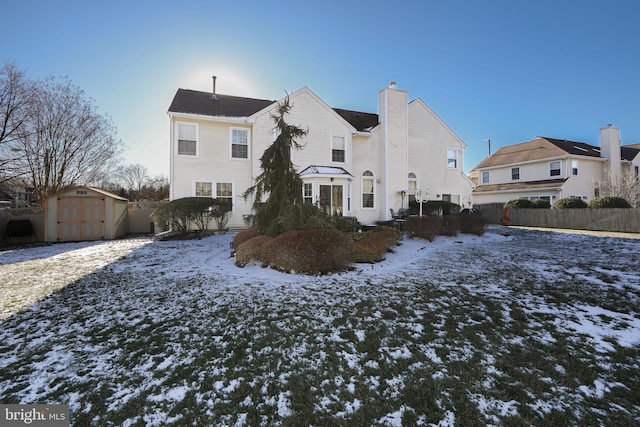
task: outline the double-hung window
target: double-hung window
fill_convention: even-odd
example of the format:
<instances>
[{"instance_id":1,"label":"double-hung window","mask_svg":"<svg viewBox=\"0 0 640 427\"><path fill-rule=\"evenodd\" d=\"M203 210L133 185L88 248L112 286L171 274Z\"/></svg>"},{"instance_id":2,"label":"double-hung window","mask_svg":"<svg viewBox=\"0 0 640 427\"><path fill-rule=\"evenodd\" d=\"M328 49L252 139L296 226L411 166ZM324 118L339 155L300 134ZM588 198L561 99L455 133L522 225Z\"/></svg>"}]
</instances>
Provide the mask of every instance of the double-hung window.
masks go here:
<instances>
[{"instance_id":1,"label":"double-hung window","mask_svg":"<svg viewBox=\"0 0 640 427\"><path fill-rule=\"evenodd\" d=\"M195 196L198 197L212 197L213 195L213 190L212 183L210 182L196 182L195 185Z\"/></svg>"},{"instance_id":2,"label":"double-hung window","mask_svg":"<svg viewBox=\"0 0 640 427\"><path fill-rule=\"evenodd\" d=\"M197 156L197 141L198 129L196 124L188 124L178 123L178 141L177 154L182 155L188 155Z\"/></svg>"},{"instance_id":3,"label":"double-hung window","mask_svg":"<svg viewBox=\"0 0 640 427\"><path fill-rule=\"evenodd\" d=\"M488 171L483 171L482 174L482 184L488 184L490 181L490 172Z\"/></svg>"},{"instance_id":4,"label":"double-hung window","mask_svg":"<svg viewBox=\"0 0 640 427\"><path fill-rule=\"evenodd\" d=\"M374 175L370 170L365 170L362 174L362 208L374 208Z\"/></svg>"},{"instance_id":5,"label":"double-hung window","mask_svg":"<svg viewBox=\"0 0 640 427\"><path fill-rule=\"evenodd\" d=\"M236 159L249 159L249 131L246 129L231 129L231 158Z\"/></svg>"},{"instance_id":6,"label":"double-hung window","mask_svg":"<svg viewBox=\"0 0 640 427\"><path fill-rule=\"evenodd\" d=\"M554 161L549 163L550 171L550 176L560 176L561 174L561 162L559 161Z\"/></svg>"},{"instance_id":7,"label":"double-hung window","mask_svg":"<svg viewBox=\"0 0 640 427\"><path fill-rule=\"evenodd\" d=\"M518 167L513 167L515 168L511 168L511 179L514 180L519 180L520 178L520 168Z\"/></svg>"},{"instance_id":8,"label":"double-hung window","mask_svg":"<svg viewBox=\"0 0 640 427\"><path fill-rule=\"evenodd\" d=\"M346 157L345 154L346 148L345 136L332 136L332 161L335 162L344 163Z\"/></svg>"},{"instance_id":9,"label":"double-hung window","mask_svg":"<svg viewBox=\"0 0 640 427\"><path fill-rule=\"evenodd\" d=\"M572 160L572 175L577 176L578 174L578 168L579 170L578 164L579 166L578 160Z\"/></svg>"},{"instance_id":10,"label":"double-hung window","mask_svg":"<svg viewBox=\"0 0 640 427\"><path fill-rule=\"evenodd\" d=\"M447 152L447 167L450 169L454 169L458 167L458 150L454 149L448 149Z\"/></svg>"},{"instance_id":11,"label":"double-hung window","mask_svg":"<svg viewBox=\"0 0 640 427\"><path fill-rule=\"evenodd\" d=\"M309 204L313 204L313 184L311 183L304 183L303 190L303 202Z\"/></svg>"},{"instance_id":12,"label":"double-hung window","mask_svg":"<svg viewBox=\"0 0 640 427\"><path fill-rule=\"evenodd\" d=\"M221 199L228 199L233 207L233 187L232 183L216 182L216 198Z\"/></svg>"}]
</instances>

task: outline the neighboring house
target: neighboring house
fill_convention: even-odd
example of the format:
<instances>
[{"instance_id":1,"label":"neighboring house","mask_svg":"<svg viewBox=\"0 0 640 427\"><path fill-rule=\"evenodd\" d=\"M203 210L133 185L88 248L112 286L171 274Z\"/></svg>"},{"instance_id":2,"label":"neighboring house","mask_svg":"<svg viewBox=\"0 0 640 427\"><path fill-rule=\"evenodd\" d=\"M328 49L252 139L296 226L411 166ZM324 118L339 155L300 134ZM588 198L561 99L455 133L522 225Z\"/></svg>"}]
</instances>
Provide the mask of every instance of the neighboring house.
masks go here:
<instances>
[{"instance_id":1,"label":"neighboring house","mask_svg":"<svg viewBox=\"0 0 640 427\"><path fill-rule=\"evenodd\" d=\"M529 142L503 147L476 166L471 175L477 185L473 192L473 204L502 203L514 199L524 198L529 200L544 199L552 204L558 199L573 196L579 197L587 201L596 196L598 191L598 183L605 182L609 176L619 176L624 173L631 173L638 177L640 162L640 146L636 145L620 147L620 130L610 125L600 130L600 147L584 143L558 139L538 137Z\"/></svg>"},{"instance_id":2,"label":"neighboring house","mask_svg":"<svg viewBox=\"0 0 640 427\"><path fill-rule=\"evenodd\" d=\"M0 185L0 200L2 205L6 207L21 208L29 207L34 205L36 200L33 191L22 180L14 179L1 184Z\"/></svg>"},{"instance_id":3,"label":"neighboring house","mask_svg":"<svg viewBox=\"0 0 640 427\"><path fill-rule=\"evenodd\" d=\"M285 119L288 123L308 130L308 134L299 141L305 148L292 151L292 159L304 183L303 196L306 202L319 204L332 215L356 217L363 224L389 219L391 210L407 209L409 197L417 189L428 189L432 199L447 200L468 206L473 185L463 172L463 154L466 144L420 99L408 102L407 91L398 90L393 83L379 92L379 115L333 108L308 88L304 87L290 94L292 109ZM242 198L244 191L254 184L254 178L261 173L260 160L264 150L275 141L273 114L278 101L238 97L183 89L178 89L168 112L170 119L170 200L192 196L226 198L232 199L233 209L228 226L234 228L246 227L243 216L250 213L253 200Z\"/></svg>"}]
</instances>

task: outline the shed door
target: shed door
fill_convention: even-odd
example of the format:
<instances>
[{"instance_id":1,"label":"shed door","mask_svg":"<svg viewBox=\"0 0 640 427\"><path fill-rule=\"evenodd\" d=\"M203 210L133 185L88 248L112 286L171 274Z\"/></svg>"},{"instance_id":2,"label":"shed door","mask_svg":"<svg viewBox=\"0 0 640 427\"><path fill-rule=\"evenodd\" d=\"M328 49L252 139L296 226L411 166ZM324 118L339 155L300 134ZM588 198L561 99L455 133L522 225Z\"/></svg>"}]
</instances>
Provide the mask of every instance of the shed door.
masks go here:
<instances>
[{"instance_id":1,"label":"shed door","mask_svg":"<svg viewBox=\"0 0 640 427\"><path fill-rule=\"evenodd\" d=\"M58 199L58 241L73 241L96 240L102 239L104 235L104 224L105 202L104 198L78 197L62 197Z\"/></svg>"}]
</instances>

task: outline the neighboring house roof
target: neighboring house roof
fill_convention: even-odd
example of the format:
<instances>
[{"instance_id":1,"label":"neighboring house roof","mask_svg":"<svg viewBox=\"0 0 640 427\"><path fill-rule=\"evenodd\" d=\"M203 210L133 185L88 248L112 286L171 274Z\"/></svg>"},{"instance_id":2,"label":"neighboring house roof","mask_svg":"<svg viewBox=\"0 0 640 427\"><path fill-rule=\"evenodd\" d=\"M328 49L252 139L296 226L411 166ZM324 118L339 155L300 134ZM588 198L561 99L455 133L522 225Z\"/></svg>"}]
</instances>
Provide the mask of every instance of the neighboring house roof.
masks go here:
<instances>
[{"instance_id":1,"label":"neighboring house roof","mask_svg":"<svg viewBox=\"0 0 640 427\"><path fill-rule=\"evenodd\" d=\"M566 152L558 146L543 138L537 138L528 142L502 147L495 153L481 162L476 168L484 168L524 162L533 160L537 160L566 155Z\"/></svg>"},{"instance_id":2,"label":"neighboring house roof","mask_svg":"<svg viewBox=\"0 0 640 427\"><path fill-rule=\"evenodd\" d=\"M214 99L211 92L205 92L183 89L178 89L170 106L168 111L175 113L195 114L202 115L220 117L248 117L264 109L278 101L249 98L217 94ZM379 118L377 114L367 113L334 108L333 110L356 129L365 132L379 124Z\"/></svg>"},{"instance_id":3,"label":"neighboring house roof","mask_svg":"<svg viewBox=\"0 0 640 427\"><path fill-rule=\"evenodd\" d=\"M545 137L541 138L550 142L554 145L558 147L567 153L572 155L576 155L596 157L601 157L600 147L595 146L580 142L565 140L551 138Z\"/></svg>"},{"instance_id":4,"label":"neighboring house roof","mask_svg":"<svg viewBox=\"0 0 640 427\"><path fill-rule=\"evenodd\" d=\"M490 184L477 186L474 190L474 193L491 192L499 191L518 190L525 189L530 190L561 187L568 178L563 179L559 179L545 180L498 184Z\"/></svg>"},{"instance_id":5,"label":"neighboring house roof","mask_svg":"<svg viewBox=\"0 0 640 427\"><path fill-rule=\"evenodd\" d=\"M514 164L536 160L540 160L568 155L584 156L598 158L602 158L601 155L600 147L581 142L544 137L537 137L531 141L500 148L497 152L484 160L473 169L477 169ZM621 149L621 160L632 161L640 151L640 148L635 148L635 146L623 146Z\"/></svg>"}]
</instances>

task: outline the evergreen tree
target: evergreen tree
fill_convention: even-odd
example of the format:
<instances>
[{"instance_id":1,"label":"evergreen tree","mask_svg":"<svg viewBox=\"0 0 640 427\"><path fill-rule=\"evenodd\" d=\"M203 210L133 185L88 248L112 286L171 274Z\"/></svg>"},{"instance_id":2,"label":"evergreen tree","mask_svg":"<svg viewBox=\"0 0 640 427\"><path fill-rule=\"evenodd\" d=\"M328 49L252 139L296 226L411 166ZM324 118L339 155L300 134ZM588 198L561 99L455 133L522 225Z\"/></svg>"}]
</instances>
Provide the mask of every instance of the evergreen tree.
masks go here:
<instances>
[{"instance_id":1,"label":"evergreen tree","mask_svg":"<svg viewBox=\"0 0 640 427\"><path fill-rule=\"evenodd\" d=\"M272 145L267 148L260 159L262 173L255 178L255 184L246 190L243 196L246 200L249 196L254 195L253 207L254 215L248 216L248 220L257 224L259 233L274 236L290 230L320 227L326 227L329 222L327 218L323 218L316 207L303 202L303 182L291 160L291 149L299 150L304 146L295 140L307 135L308 131L297 126L288 124L285 120L285 115L290 112L292 105L288 97L276 106L276 113L271 115L275 123L275 129L278 136ZM261 200L267 195L266 201Z\"/></svg>"}]
</instances>

